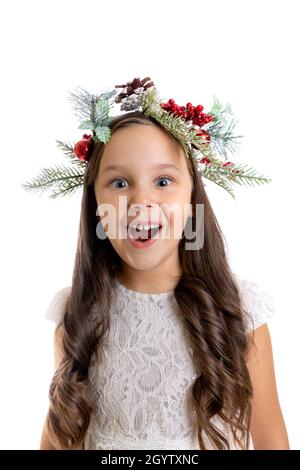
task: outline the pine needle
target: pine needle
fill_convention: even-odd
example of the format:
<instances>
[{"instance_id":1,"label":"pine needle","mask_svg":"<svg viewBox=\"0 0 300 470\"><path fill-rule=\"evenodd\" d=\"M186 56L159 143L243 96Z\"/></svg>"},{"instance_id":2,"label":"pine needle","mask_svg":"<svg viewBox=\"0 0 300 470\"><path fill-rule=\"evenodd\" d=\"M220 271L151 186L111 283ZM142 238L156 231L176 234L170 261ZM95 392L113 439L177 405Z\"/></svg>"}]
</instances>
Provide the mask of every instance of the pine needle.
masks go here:
<instances>
[{"instance_id":1,"label":"pine needle","mask_svg":"<svg viewBox=\"0 0 300 470\"><path fill-rule=\"evenodd\" d=\"M59 165L49 168L42 168L38 174L30 181L23 183L22 187L26 190L34 193L47 191L53 187L54 188L50 196L52 198L62 195L70 194L76 189L83 185L84 172L81 171L74 167L67 167L63 165Z\"/></svg>"},{"instance_id":2,"label":"pine needle","mask_svg":"<svg viewBox=\"0 0 300 470\"><path fill-rule=\"evenodd\" d=\"M267 177L257 173L255 169L246 164L240 164L236 163L230 167L217 167L212 164L206 165L204 169L201 173L205 178L209 179L215 183L218 184L228 191L232 196L233 194L231 187L233 183L241 185L248 186L260 185L266 183L271 182L271 179ZM239 172L240 173L234 173L233 169Z\"/></svg>"},{"instance_id":3,"label":"pine needle","mask_svg":"<svg viewBox=\"0 0 300 470\"><path fill-rule=\"evenodd\" d=\"M85 170L86 162L81 160L75 155L74 151L74 147L72 144L65 142L57 140L56 139L57 146L66 156L69 162L73 165L74 165L80 169L84 172Z\"/></svg>"},{"instance_id":4,"label":"pine needle","mask_svg":"<svg viewBox=\"0 0 300 470\"><path fill-rule=\"evenodd\" d=\"M257 173L255 169L246 164L235 163L225 166L223 159L228 160L228 153L235 153L236 146L242 137L234 134L234 130L237 122L229 105L223 106L215 96L210 113L215 118L201 128L210 135L211 141L207 142L204 136L198 135L200 128L196 126L191 121L187 122L184 118L164 109L156 87L150 87L140 95L139 107L143 113L152 117L164 128L178 140L188 158L192 155L200 174L223 188L234 198L232 186L236 184L250 186L259 185L270 182L270 178ZM42 168L37 176L22 185L25 190L35 192L42 192L52 189L50 198L71 194L83 185L86 166L86 162L79 159L74 152L74 145L68 142L56 140L57 146L64 154L71 166L58 165L51 168ZM75 113L81 122L79 129L89 129L93 134L93 140L107 143L111 134L109 126L112 118L109 114L110 108L115 104L115 95L119 92L115 89L99 94L92 94L83 88L79 87L68 96L74 108ZM208 159L209 163L200 163L203 157Z\"/></svg>"}]
</instances>

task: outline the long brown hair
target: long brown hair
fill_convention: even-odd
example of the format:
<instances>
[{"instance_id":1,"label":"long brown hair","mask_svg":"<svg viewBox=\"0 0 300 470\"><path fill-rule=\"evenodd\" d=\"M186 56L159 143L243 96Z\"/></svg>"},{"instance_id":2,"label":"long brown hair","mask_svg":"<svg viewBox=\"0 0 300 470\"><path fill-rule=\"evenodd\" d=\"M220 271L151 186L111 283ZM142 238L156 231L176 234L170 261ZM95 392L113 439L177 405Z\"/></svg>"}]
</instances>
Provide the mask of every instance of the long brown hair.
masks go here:
<instances>
[{"instance_id":1,"label":"long brown hair","mask_svg":"<svg viewBox=\"0 0 300 470\"><path fill-rule=\"evenodd\" d=\"M243 449L249 449L252 387L246 363L247 354L251 339L246 333L246 321L237 284L228 264L223 235L207 196L201 178L191 157L186 160L193 179L192 200L193 212L196 204L204 204L204 244L200 250L185 250L186 240L184 233L179 243L179 255L182 268L182 275L174 290L175 297L189 332L197 368L200 372L193 385L192 394L198 425L198 438L200 449L206 449L205 435L216 449L230 449L228 438L213 424L212 417L218 417L228 426L236 443ZM59 325L63 335L63 359L54 373L49 392L50 405L46 421L48 435L56 448L69 449L83 445L96 399L93 394L88 374L92 362L101 359L101 346L110 326L110 304L113 278L121 265L119 256L115 251L108 238L100 239L95 232L99 218L96 214L97 205L94 189L94 183L105 144L97 142L92 150L84 178L78 239L71 289L61 321ZM110 125L112 133L122 126L138 124L162 126L152 118L138 111L115 116ZM93 304L97 305L97 317L93 316Z\"/></svg>"}]
</instances>

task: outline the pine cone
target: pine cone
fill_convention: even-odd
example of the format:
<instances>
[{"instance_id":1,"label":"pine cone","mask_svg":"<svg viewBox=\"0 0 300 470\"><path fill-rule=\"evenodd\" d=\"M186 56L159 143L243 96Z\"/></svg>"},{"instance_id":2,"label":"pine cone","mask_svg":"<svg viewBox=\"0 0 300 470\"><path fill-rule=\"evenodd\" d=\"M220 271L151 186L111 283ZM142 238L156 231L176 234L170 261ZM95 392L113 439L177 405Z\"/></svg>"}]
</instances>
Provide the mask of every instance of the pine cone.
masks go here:
<instances>
[{"instance_id":1,"label":"pine cone","mask_svg":"<svg viewBox=\"0 0 300 470\"><path fill-rule=\"evenodd\" d=\"M117 103L124 102L123 100L133 95L139 95L147 90L149 87L154 86L154 84L151 80L150 77L147 77L141 80L139 79L141 78L134 78L131 82L127 82L124 86L124 84L120 85L115 85L115 88L123 88L122 92L118 95L116 96L115 101Z\"/></svg>"},{"instance_id":2,"label":"pine cone","mask_svg":"<svg viewBox=\"0 0 300 470\"><path fill-rule=\"evenodd\" d=\"M120 111L128 111L135 110L139 108L141 99L141 95L139 94L133 94L133 95L126 97L121 100L122 104L120 109L122 110Z\"/></svg>"}]
</instances>

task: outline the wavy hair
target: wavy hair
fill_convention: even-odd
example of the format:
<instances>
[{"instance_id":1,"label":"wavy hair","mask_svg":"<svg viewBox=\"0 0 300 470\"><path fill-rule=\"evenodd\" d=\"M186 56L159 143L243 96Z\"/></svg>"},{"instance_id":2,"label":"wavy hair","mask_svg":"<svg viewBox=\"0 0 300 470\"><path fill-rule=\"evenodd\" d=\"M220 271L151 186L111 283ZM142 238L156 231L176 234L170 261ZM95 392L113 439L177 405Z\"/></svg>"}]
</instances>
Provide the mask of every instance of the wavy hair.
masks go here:
<instances>
[{"instance_id":1,"label":"wavy hair","mask_svg":"<svg viewBox=\"0 0 300 470\"><path fill-rule=\"evenodd\" d=\"M206 437L215 449L231 449L228 439L213 422L215 417L220 417L231 432L235 443L242 449L249 449L252 386L246 363L247 354L252 336L246 334L246 319L247 311L243 310L239 290L227 259L224 237L205 191L201 177L195 167L194 159L190 158L186 160L193 180L191 201L193 209L193 225L196 204L204 204L204 243L200 250L185 250L185 244L187 240L183 234L178 245L182 274L174 290L174 294L187 327L199 375L192 385L192 399L196 413L199 447L206 450ZM74 449L83 444L89 425L96 398L93 393L88 374L92 361L101 360L101 345L110 325L110 308L113 278L121 265L120 258L107 238L103 240L97 237L96 227L100 217L96 214L97 205L94 189L94 184L105 145L100 142L93 144L84 178L78 238L71 288L59 326L62 333L63 358L56 369L49 388L49 409L46 420L46 428L49 437L55 448L64 449ZM114 117L110 125L112 134L121 127L137 124L162 126L151 117L136 110L128 113ZM95 302L98 308L96 320L92 313L92 306ZM171 138L177 140L168 133Z\"/></svg>"}]
</instances>

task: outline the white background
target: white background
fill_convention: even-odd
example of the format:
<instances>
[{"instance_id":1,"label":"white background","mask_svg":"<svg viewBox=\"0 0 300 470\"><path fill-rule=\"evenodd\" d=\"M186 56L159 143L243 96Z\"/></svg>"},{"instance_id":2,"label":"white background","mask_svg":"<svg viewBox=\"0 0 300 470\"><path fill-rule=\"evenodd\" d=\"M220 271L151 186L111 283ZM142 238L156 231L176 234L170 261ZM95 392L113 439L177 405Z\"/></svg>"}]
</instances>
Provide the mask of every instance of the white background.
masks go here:
<instances>
[{"instance_id":1,"label":"white background","mask_svg":"<svg viewBox=\"0 0 300 470\"><path fill-rule=\"evenodd\" d=\"M40 197L25 192L20 185L37 173L41 167L63 162L65 156L56 148L55 139L75 141L82 135L66 95L78 85L96 91L140 77L151 76L164 101L172 97L178 104L203 104L208 111L214 94L224 103L229 102L239 121L239 130L244 136L237 160L246 162L272 178L272 183L252 188L236 186L234 200L222 189L211 183L206 188L227 241L232 266L240 276L257 282L274 297L277 315L269 323L272 339L278 391L292 449L300 449L299 416L299 181L299 18L297 1L151 1L104 2L98 1L13 1L1 3L1 102L1 323L1 428L0 445L2 449L38 449L48 403L48 388L53 372L53 342L54 324L44 319L44 312L57 289L70 285L78 228L81 191L71 198L52 200L45 195Z\"/></svg>"}]
</instances>

